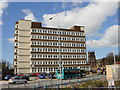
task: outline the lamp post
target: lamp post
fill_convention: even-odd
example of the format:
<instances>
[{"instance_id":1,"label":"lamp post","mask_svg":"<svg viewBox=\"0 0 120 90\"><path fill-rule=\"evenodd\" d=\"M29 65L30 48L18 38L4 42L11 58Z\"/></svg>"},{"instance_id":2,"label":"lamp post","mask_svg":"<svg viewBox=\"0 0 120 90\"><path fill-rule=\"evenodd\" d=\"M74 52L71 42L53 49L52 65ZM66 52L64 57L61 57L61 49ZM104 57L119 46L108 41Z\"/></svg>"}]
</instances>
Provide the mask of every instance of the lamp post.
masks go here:
<instances>
[{"instance_id":1,"label":"lamp post","mask_svg":"<svg viewBox=\"0 0 120 90\"><path fill-rule=\"evenodd\" d=\"M58 17L58 39L59 51L59 62L60 74L60 84L62 84L62 66L61 53L60 40L60 30L59 19L59 15L58 14L54 16L48 19L50 20L54 19L52 18L56 16Z\"/></svg>"},{"instance_id":2,"label":"lamp post","mask_svg":"<svg viewBox=\"0 0 120 90\"><path fill-rule=\"evenodd\" d=\"M114 48L112 46L112 50L114 59L114 64L116 64L115 53L114 52Z\"/></svg>"}]
</instances>

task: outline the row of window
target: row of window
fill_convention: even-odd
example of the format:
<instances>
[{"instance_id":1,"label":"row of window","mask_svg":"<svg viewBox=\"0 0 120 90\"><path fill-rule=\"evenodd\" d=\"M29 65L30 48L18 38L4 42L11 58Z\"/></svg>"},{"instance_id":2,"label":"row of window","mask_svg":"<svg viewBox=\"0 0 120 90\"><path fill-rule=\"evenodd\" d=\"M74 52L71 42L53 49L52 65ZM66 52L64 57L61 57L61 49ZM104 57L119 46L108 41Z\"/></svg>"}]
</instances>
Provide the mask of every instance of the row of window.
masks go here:
<instances>
[{"instance_id":1,"label":"row of window","mask_svg":"<svg viewBox=\"0 0 120 90\"><path fill-rule=\"evenodd\" d=\"M57 54L51 54L53 55L49 54L45 55L47 54L32 54L32 58L59 58L59 55ZM86 55L67 55L63 54L65 55L61 55L61 58L86 58Z\"/></svg>"},{"instance_id":2,"label":"row of window","mask_svg":"<svg viewBox=\"0 0 120 90\"><path fill-rule=\"evenodd\" d=\"M32 51L37 52L59 52L59 49L57 48L32 48ZM61 49L61 52L85 52L85 49Z\"/></svg>"},{"instance_id":3,"label":"row of window","mask_svg":"<svg viewBox=\"0 0 120 90\"><path fill-rule=\"evenodd\" d=\"M32 65L36 65L47 64L59 64L61 62L57 61L32 61ZM81 60L77 61L73 60L75 61L62 61L61 64L86 64L86 61Z\"/></svg>"},{"instance_id":4,"label":"row of window","mask_svg":"<svg viewBox=\"0 0 120 90\"><path fill-rule=\"evenodd\" d=\"M61 33L59 34L69 35L73 35L80 36L84 36L84 33L80 32L76 32L68 31L62 31L58 32L57 30L52 30L40 29L32 29L32 32L37 33L46 33L53 34L57 34Z\"/></svg>"},{"instance_id":5,"label":"row of window","mask_svg":"<svg viewBox=\"0 0 120 90\"><path fill-rule=\"evenodd\" d=\"M45 45L49 46L47 45L54 46L59 46L59 43L57 42L48 42L36 41L32 41L32 45ZM60 46L70 46L81 47L85 47L85 44L79 43L64 43L62 42L61 41Z\"/></svg>"},{"instance_id":6,"label":"row of window","mask_svg":"<svg viewBox=\"0 0 120 90\"><path fill-rule=\"evenodd\" d=\"M59 68L55 67L34 67L36 68L32 68L32 71L33 73L38 72L54 72ZM63 69L77 69L79 67L63 67ZM81 66L80 69L87 69L88 67Z\"/></svg>"},{"instance_id":7,"label":"row of window","mask_svg":"<svg viewBox=\"0 0 120 90\"><path fill-rule=\"evenodd\" d=\"M32 39L44 39L55 40L59 40L59 37L57 36L53 36L41 35L32 35ZM60 40L75 41L85 41L85 39L83 38L79 38L75 37L77 38L73 37L60 37Z\"/></svg>"}]
</instances>

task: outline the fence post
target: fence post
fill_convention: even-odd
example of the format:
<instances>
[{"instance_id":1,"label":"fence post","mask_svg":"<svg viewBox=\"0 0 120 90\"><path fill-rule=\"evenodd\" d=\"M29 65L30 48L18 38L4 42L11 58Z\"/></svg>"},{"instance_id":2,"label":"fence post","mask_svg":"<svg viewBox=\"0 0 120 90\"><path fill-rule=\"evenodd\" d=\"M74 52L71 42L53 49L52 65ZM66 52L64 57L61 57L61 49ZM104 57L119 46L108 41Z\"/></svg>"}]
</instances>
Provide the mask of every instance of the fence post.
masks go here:
<instances>
[{"instance_id":1,"label":"fence post","mask_svg":"<svg viewBox=\"0 0 120 90\"><path fill-rule=\"evenodd\" d=\"M44 86L44 90L46 90L47 89L49 85L45 85L47 86Z\"/></svg>"},{"instance_id":2,"label":"fence post","mask_svg":"<svg viewBox=\"0 0 120 90\"><path fill-rule=\"evenodd\" d=\"M26 89L26 83L24 83L24 89Z\"/></svg>"},{"instance_id":3,"label":"fence post","mask_svg":"<svg viewBox=\"0 0 120 90\"><path fill-rule=\"evenodd\" d=\"M37 81L38 81L38 88L39 86L39 77Z\"/></svg>"},{"instance_id":4,"label":"fence post","mask_svg":"<svg viewBox=\"0 0 120 90\"><path fill-rule=\"evenodd\" d=\"M51 75L50 81L50 85L52 85L52 77Z\"/></svg>"},{"instance_id":5,"label":"fence post","mask_svg":"<svg viewBox=\"0 0 120 90\"><path fill-rule=\"evenodd\" d=\"M88 85L88 90L92 90L92 86L90 85Z\"/></svg>"},{"instance_id":6,"label":"fence post","mask_svg":"<svg viewBox=\"0 0 120 90\"><path fill-rule=\"evenodd\" d=\"M67 87L67 83L65 83L66 89Z\"/></svg>"},{"instance_id":7,"label":"fence post","mask_svg":"<svg viewBox=\"0 0 120 90\"><path fill-rule=\"evenodd\" d=\"M36 86L34 86L34 90L35 90Z\"/></svg>"},{"instance_id":8,"label":"fence post","mask_svg":"<svg viewBox=\"0 0 120 90\"><path fill-rule=\"evenodd\" d=\"M42 87L45 89L43 90L46 90L46 86Z\"/></svg>"},{"instance_id":9,"label":"fence post","mask_svg":"<svg viewBox=\"0 0 120 90\"><path fill-rule=\"evenodd\" d=\"M70 76L69 78L69 84L70 82Z\"/></svg>"},{"instance_id":10,"label":"fence post","mask_svg":"<svg viewBox=\"0 0 120 90\"><path fill-rule=\"evenodd\" d=\"M57 84L58 90L60 89L58 82Z\"/></svg>"},{"instance_id":11,"label":"fence post","mask_svg":"<svg viewBox=\"0 0 120 90\"><path fill-rule=\"evenodd\" d=\"M76 81L77 83L78 79L76 76Z\"/></svg>"},{"instance_id":12,"label":"fence post","mask_svg":"<svg viewBox=\"0 0 120 90\"><path fill-rule=\"evenodd\" d=\"M72 90L74 90L74 82L72 82Z\"/></svg>"},{"instance_id":13,"label":"fence post","mask_svg":"<svg viewBox=\"0 0 120 90\"><path fill-rule=\"evenodd\" d=\"M9 86L10 84L8 82L8 90L9 90Z\"/></svg>"}]
</instances>

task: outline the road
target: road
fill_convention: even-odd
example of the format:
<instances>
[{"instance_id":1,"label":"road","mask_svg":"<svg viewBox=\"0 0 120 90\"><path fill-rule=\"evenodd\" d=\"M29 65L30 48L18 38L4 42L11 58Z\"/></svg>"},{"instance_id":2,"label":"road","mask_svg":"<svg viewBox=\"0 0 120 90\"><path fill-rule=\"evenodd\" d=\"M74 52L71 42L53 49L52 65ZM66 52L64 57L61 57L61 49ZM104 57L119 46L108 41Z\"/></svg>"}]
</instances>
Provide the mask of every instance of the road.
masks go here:
<instances>
[{"instance_id":1,"label":"road","mask_svg":"<svg viewBox=\"0 0 120 90\"><path fill-rule=\"evenodd\" d=\"M41 86L46 86L46 85L56 85L57 83L59 84L60 80L54 79L51 80L51 79L38 79L38 80L34 80L34 81L28 81L28 83L27 84L14 84L14 85L13 84L8 84L8 81L2 81L2 88L34 88L34 87L38 87L39 86L41 87ZM105 79L106 77L105 75L92 75L92 76L86 76L85 78L80 78L80 79L62 80L62 83L69 83L69 82L74 82L79 80L79 81L82 81L82 80L88 80L88 79L91 79L91 80L99 77L100 79ZM0 83L1 84L1 83ZM0 86L1 86L1 85Z\"/></svg>"}]
</instances>

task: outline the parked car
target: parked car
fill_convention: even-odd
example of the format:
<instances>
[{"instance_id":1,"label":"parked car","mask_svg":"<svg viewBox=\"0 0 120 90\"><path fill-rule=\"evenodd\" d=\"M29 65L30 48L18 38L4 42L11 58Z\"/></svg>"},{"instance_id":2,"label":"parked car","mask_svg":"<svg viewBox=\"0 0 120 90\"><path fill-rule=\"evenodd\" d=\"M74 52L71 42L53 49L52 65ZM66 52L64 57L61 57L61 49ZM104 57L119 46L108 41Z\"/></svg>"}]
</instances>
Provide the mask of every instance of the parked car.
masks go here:
<instances>
[{"instance_id":1,"label":"parked car","mask_svg":"<svg viewBox=\"0 0 120 90\"><path fill-rule=\"evenodd\" d=\"M85 77L86 75L86 71L84 70L80 70L81 72L81 77Z\"/></svg>"},{"instance_id":2,"label":"parked car","mask_svg":"<svg viewBox=\"0 0 120 90\"><path fill-rule=\"evenodd\" d=\"M40 75L40 73L36 73L36 76Z\"/></svg>"},{"instance_id":3,"label":"parked car","mask_svg":"<svg viewBox=\"0 0 120 90\"><path fill-rule=\"evenodd\" d=\"M9 79L9 84L16 84L21 83L19 84L26 83L27 83L27 80L20 76L16 76Z\"/></svg>"},{"instance_id":4,"label":"parked car","mask_svg":"<svg viewBox=\"0 0 120 90\"><path fill-rule=\"evenodd\" d=\"M32 75L29 74L24 75L30 77Z\"/></svg>"},{"instance_id":5,"label":"parked car","mask_svg":"<svg viewBox=\"0 0 120 90\"><path fill-rule=\"evenodd\" d=\"M29 76L23 75L25 76L21 76L21 78L28 80L27 81L31 80L29 78Z\"/></svg>"},{"instance_id":6,"label":"parked car","mask_svg":"<svg viewBox=\"0 0 120 90\"><path fill-rule=\"evenodd\" d=\"M17 76L24 76L24 74L20 74Z\"/></svg>"},{"instance_id":7,"label":"parked car","mask_svg":"<svg viewBox=\"0 0 120 90\"><path fill-rule=\"evenodd\" d=\"M31 73L30 76L32 77L37 75L35 73Z\"/></svg>"},{"instance_id":8,"label":"parked car","mask_svg":"<svg viewBox=\"0 0 120 90\"><path fill-rule=\"evenodd\" d=\"M98 68L97 71L98 76L99 75L104 74L105 76L106 72L104 68Z\"/></svg>"},{"instance_id":9,"label":"parked car","mask_svg":"<svg viewBox=\"0 0 120 90\"><path fill-rule=\"evenodd\" d=\"M36 76L40 75L40 73L33 73L29 76Z\"/></svg>"},{"instance_id":10,"label":"parked car","mask_svg":"<svg viewBox=\"0 0 120 90\"><path fill-rule=\"evenodd\" d=\"M51 79L49 78L53 79L58 77L54 74L52 73L51 73L49 73L47 78Z\"/></svg>"},{"instance_id":11,"label":"parked car","mask_svg":"<svg viewBox=\"0 0 120 90\"><path fill-rule=\"evenodd\" d=\"M4 80L9 80L11 77L11 75L6 75L4 78Z\"/></svg>"},{"instance_id":12,"label":"parked car","mask_svg":"<svg viewBox=\"0 0 120 90\"><path fill-rule=\"evenodd\" d=\"M44 74L40 74L39 76L38 74L38 78L43 79L45 79L46 78Z\"/></svg>"}]
</instances>

